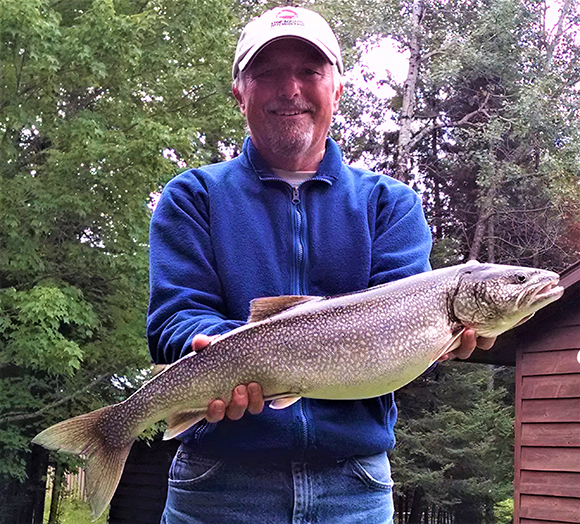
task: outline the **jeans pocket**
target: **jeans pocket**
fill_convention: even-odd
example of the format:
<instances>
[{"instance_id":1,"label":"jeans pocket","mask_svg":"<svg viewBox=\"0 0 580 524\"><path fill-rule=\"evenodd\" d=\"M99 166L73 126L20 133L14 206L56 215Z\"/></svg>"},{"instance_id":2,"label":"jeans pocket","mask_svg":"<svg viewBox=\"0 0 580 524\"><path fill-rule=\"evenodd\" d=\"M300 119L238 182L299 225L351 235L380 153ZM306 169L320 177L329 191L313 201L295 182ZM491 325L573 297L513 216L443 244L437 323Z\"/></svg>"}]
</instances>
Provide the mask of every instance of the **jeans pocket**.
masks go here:
<instances>
[{"instance_id":1,"label":"jeans pocket","mask_svg":"<svg viewBox=\"0 0 580 524\"><path fill-rule=\"evenodd\" d=\"M391 478L391 473L390 464L386 453L380 453L375 455L354 457L350 459L354 472L365 485L372 489L384 491L391 491L393 487L393 482Z\"/></svg>"},{"instance_id":2,"label":"jeans pocket","mask_svg":"<svg viewBox=\"0 0 580 524\"><path fill-rule=\"evenodd\" d=\"M200 456L179 450L176 455L172 463L169 473L169 482L173 484L179 484L181 485L199 482L212 477L222 464L222 460Z\"/></svg>"}]
</instances>

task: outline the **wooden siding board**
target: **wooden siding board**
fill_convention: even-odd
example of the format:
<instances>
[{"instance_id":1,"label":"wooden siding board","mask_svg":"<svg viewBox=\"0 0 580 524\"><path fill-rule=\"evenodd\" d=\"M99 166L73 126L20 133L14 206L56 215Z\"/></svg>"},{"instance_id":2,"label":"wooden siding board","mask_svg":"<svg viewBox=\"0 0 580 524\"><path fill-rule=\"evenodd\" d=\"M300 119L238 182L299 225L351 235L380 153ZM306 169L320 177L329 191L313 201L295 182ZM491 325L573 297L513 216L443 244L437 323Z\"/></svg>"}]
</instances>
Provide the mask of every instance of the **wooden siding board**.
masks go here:
<instances>
[{"instance_id":1,"label":"wooden siding board","mask_svg":"<svg viewBox=\"0 0 580 524\"><path fill-rule=\"evenodd\" d=\"M572 524L580 524L580 499L574 498L551 497L522 494L520 514L522 518L542 520L554 520Z\"/></svg>"},{"instance_id":2,"label":"wooden siding board","mask_svg":"<svg viewBox=\"0 0 580 524\"><path fill-rule=\"evenodd\" d=\"M576 325L565 325L556 327L550 331L548 335L541 336L541 335L525 344L526 352L530 353L539 352L547 352L570 349L580 349L580 326Z\"/></svg>"},{"instance_id":3,"label":"wooden siding board","mask_svg":"<svg viewBox=\"0 0 580 524\"><path fill-rule=\"evenodd\" d=\"M580 473L580 448L565 448L543 447L522 447L521 454L521 470L548 471L575 472Z\"/></svg>"},{"instance_id":4,"label":"wooden siding board","mask_svg":"<svg viewBox=\"0 0 580 524\"><path fill-rule=\"evenodd\" d=\"M580 473L533 471L525 470L521 472L521 492L530 495L539 495L578 498L580 504Z\"/></svg>"},{"instance_id":5,"label":"wooden siding board","mask_svg":"<svg viewBox=\"0 0 580 524\"><path fill-rule=\"evenodd\" d=\"M520 513L521 505L520 500L521 496L520 492L521 474L521 459L522 423L521 406L522 400L521 395L523 378L522 369L523 352L521 349L516 352L515 359L516 363L515 384L515 391L516 395L515 404L515 420L514 435L515 439L514 452L514 524L521 524L520 517Z\"/></svg>"},{"instance_id":6,"label":"wooden siding board","mask_svg":"<svg viewBox=\"0 0 580 524\"><path fill-rule=\"evenodd\" d=\"M560 521L549 520L545 520L527 519L525 518L520 520L520 524L570 524Z\"/></svg>"},{"instance_id":7,"label":"wooden siding board","mask_svg":"<svg viewBox=\"0 0 580 524\"><path fill-rule=\"evenodd\" d=\"M580 365L578 358L580 347L580 262L562 274L561 284L567 288L563 298L544 310L540 311L530 322L498 339L497 347L505 360L509 360L509 354L515 352L516 378L516 418L515 423L514 524L580 524L580 471L544 471L548 467L570 469L578 459L580 432L578 382L580 378ZM536 471L524 469L524 464L540 468Z\"/></svg>"},{"instance_id":8,"label":"wooden siding board","mask_svg":"<svg viewBox=\"0 0 580 524\"><path fill-rule=\"evenodd\" d=\"M532 352L524 352L522 358L522 376L541 375L564 374L574 373L580 374L580 363L578 359L579 349L572 349L553 351L545 351L536 353ZM576 346L580 345L580 340L576 339Z\"/></svg>"},{"instance_id":9,"label":"wooden siding board","mask_svg":"<svg viewBox=\"0 0 580 524\"><path fill-rule=\"evenodd\" d=\"M521 423L541 422L542 423L560 423L569 422L573 423L580 422L580 397L573 399L541 399L537 400L529 399L523 399L521 402Z\"/></svg>"},{"instance_id":10,"label":"wooden siding board","mask_svg":"<svg viewBox=\"0 0 580 524\"><path fill-rule=\"evenodd\" d=\"M569 447L580 447L580 423L535 423L527 424L521 424L521 435L520 446Z\"/></svg>"},{"instance_id":11,"label":"wooden siding board","mask_svg":"<svg viewBox=\"0 0 580 524\"><path fill-rule=\"evenodd\" d=\"M522 399L540 399L563 398L580 398L580 376L575 374L567 374L565 375L546 375L524 376L522 382Z\"/></svg>"}]
</instances>

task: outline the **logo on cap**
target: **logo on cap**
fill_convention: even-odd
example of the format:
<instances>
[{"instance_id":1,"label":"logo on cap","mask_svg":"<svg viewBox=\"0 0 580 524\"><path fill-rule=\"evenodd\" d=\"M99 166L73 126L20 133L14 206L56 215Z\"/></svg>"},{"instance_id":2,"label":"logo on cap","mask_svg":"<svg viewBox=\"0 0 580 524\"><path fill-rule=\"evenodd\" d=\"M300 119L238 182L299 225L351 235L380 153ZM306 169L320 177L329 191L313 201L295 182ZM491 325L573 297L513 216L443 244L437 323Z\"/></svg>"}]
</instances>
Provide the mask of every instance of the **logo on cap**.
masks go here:
<instances>
[{"instance_id":1,"label":"logo on cap","mask_svg":"<svg viewBox=\"0 0 580 524\"><path fill-rule=\"evenodd\" d=\"M282 19L286 19L286 20L295 18L299 15L293 10L289 9L283 9L277 14L277 18Z\"/></svg>"},{"instance_id":2,"label":"logo on cap","mask_svg":"<svg viewBox=\"0 0 580 524\"><path fill-rule=\"evenodd\" d=\"M277 20L271 23L270 27L272 28L286 26L303 26L305 25L303 21L298 19L298 13L291 9L285 8L280 11L276 16Z\"/></svg>"}]
</instances>

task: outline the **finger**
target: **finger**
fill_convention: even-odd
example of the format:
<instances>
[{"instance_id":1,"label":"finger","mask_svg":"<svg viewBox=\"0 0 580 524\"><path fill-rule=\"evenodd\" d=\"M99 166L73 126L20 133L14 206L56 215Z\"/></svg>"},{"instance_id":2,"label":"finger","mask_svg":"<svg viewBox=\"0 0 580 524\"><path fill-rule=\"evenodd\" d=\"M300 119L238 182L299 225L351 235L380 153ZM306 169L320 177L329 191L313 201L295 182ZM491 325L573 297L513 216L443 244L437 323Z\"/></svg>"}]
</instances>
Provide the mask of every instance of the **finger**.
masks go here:
<instances>
[{"instance_id":1,"label":"finger","mask_svg":"<svg viewBox=\"0 0 580 524\"><path fill-rule=\"evenodd\" d=\"M216 336L209 336L201 334L197 334L199 335L195 335L192 341L192 351L198 352L204 349Z\"/></svg>"},{"instance_id":2,"label":"finger","mask_svg":"<svg viewBox=\"0 0 580 524\"><path fill-rule=\"evenodd\" d=\"M250 383L247 388L249 401L248 406L248 411L252 414L260 414L264 407L264 402L263 393L262 389L260 385L256 383Z\"/></svg>"},{"instance_id":3,"label":"finger","mask_svg":"<svg viewBox=\"0 0 580 524\"><path fill-rule=\"evenodd\" d=\"M478 337L476 343L477 343L477 347L483 350L488 350L492 348L496 340L496 337L486 338L488 337Z\"/></svg>"},{"instance_id":4,"label":"finger","mask_svg":"<svg viewBox=\"0 0 580 524\"><path fill-rule=\"evenodd\" d=\"M226 410L224 400L219 399L211 402L208 407L208 411L206 416L206 420L211 423L215 423L220 421L224 418Z\"/></svg>"},{"instance_id":5,"label":"finger","mask_svg":"<svg viewBox=\"0 0 580 524\"><path fill-rule=\"evenodd\" d=\"M457 358L464 359L468 358L472 353L476 347L477 342L474 330L470 329L466 329L462 335L461 340L461 345L454 351L450 354Z\"/></svg>"},{"instance_id":6,"label":"finger","mask_svg":"<svg viewBox=\"0 0 580 524\"><path fill-rule=\"evenodd\" d=\"M239 420L244 414L248 406L248 398L247 387L244 385L240 385L235 388L233 394L232 399L226 410L227 417L233 420Z\"/></svg>"}]
</instances>

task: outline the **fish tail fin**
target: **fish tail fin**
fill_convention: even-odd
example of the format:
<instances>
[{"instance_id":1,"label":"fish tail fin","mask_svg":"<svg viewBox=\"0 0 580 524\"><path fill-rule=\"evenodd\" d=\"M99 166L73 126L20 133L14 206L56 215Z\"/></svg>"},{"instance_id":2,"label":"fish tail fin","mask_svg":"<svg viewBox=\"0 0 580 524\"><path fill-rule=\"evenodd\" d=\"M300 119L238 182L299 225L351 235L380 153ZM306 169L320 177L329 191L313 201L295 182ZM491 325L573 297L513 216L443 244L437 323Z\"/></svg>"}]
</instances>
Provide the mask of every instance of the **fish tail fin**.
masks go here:
<instances>
[{"instance_id":1,"label":"fish tail fin","mask_svg":"<svg viewBox=\"0 0 580 524\"><path fill-rule=\"evenodd\" d=\"M113 496L119 482L127 458L135 438L126 438L121 442L116 442L106 434L104 430L107 426L108 415L115 411L116 405L112 405L56 424L38 434L32 442L48 449L64 451L80 455L85 458L86 483L87 496L91 507L91 517L94 521L104 512Z\"/></svg>"}]
</instances>

